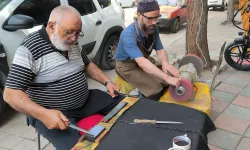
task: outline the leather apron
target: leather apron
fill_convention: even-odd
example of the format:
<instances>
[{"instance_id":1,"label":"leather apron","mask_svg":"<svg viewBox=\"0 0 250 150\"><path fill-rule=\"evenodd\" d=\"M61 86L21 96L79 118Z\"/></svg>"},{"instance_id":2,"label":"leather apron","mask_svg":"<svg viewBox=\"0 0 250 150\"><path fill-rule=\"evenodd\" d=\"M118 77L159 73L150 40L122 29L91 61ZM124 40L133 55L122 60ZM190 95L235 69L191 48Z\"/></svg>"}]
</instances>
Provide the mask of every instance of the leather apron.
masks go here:
<instances>
[{"instance_id":1,"label":"leather apron","mask_svg":"<svg viewBox=\"0 0 250 150\"><path fill-rule=\"evenodd\" d=\"M116 73L122 78L131 84L135 87L139 89L139 90L144 96L148 97L154 95L155 95L161 92L163 88L163 85L166 85L166 82L154 76L149 74L139 67L135 60L131 60L130 58L126 60L121 62L121 61L116 60ZM135 30L136 28L137 40L137 44L139 48L143 54L145 58L149 59L153 64L155 60L149 55L151 54L155 44L155 36L153 37L153 41L151 45L148 49L145 48L143 43L140 38L139 32L136 24L134 22Z\"/></svg>"}]
</instances>

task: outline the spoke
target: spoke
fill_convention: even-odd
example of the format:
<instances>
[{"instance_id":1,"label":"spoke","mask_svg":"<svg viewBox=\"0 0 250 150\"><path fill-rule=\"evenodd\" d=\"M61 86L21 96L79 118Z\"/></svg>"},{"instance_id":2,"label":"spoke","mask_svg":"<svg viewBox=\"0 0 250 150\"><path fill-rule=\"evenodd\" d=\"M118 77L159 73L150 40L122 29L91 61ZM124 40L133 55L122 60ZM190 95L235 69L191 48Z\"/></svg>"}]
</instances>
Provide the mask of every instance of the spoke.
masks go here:
<instances>
[{"instance_id":1,"label":"spoke","mask_svg":"<svg viewBox=\"0 0 250 150\"><path fill-rule=\"evenodd\" d=\"M250 63L250 62L247 58L246 60Z\"/></svg>"},{"instance_id":2,"label":"spoke","mask_svg":"<svg viewBox=\"0 0 250 150\"><path fill-rule=\"evenodd\" d=\"M242 53L241 49L239 48L241 47L243 51L243 48L241 46L237 46L239 50L240 53Z\"/></svg>"},{"instance_id":3,"label":"spoke","mask_svg":"<svg viewBox=\"0 0 250 150\"><path fill-rule=\"evenodd\" d=\"M237 53L231 53L230 56L235 57L239 57L239 54ZM233 55L232 56L232 54L233 54Z\"/></svg>"}]
</instances>

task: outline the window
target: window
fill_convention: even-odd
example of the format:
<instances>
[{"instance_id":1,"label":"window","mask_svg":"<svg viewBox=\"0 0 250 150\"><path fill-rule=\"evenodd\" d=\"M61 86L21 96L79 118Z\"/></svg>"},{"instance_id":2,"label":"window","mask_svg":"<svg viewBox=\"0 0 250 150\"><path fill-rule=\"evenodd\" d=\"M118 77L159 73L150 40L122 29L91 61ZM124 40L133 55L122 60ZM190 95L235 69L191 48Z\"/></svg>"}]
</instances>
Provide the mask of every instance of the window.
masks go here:
<instances>
[{"instance_id":1,"label":"window","mask_svg":"<svg viewBox=\"0 0 250 150\"><path fill-rule=\"evenodd\" d=\"M78 10L82 16L95 12L96 12L96 8L92 0L68 0L68 4Z\"/></svg>"},{"instance_id":2,"label":"window","mask_svg":"<svg viewBox=\"0 0 250 150\"><path fill-rule=\"evenodd\" d=\"M60 5L60 0L25 0L22 4L18 6L16 10L14 11L13 15L18 14L26 15L31 17L36 21L36 25L40 25L48 21L49 17L49 16L51 12L55 7Z\"/></svg>"},{"instance_id":3,"label":"window","mask_svg":"<svg viewBox=\"0 0 250 150\"><path fill-rule=\"evenodd\" d=\"M0 12L8 3L12 0L0 0Z\"/></svg>"},{"instance_id":4,"label":"window","mask_svg":"<svg viewBox=\"0 0 250 150\"><path fill-rule=\"evenodd\" d=\"M109 7L107 6L111 5L111 0L98 0L99 3L102 8Z\"/></svg>"}]
</instances>

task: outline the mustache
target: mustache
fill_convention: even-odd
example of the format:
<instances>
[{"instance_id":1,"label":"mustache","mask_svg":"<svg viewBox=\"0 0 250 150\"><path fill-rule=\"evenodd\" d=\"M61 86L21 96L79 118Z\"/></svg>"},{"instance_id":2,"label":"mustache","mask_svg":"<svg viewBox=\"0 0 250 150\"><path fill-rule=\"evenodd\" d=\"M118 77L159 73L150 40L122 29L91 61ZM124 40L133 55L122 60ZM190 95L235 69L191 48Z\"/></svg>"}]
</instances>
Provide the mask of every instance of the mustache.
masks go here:
<instances>
[{"instance_id":1,"label":"mustache","mask_svg":"<svg viewBox=\"0 0 250 150\"><path fill-rule=\"evenodd\" d=\"M156 25L152 25L148 26L148 29L152 28L156 28Z\"/></svg>"}]
</instances>

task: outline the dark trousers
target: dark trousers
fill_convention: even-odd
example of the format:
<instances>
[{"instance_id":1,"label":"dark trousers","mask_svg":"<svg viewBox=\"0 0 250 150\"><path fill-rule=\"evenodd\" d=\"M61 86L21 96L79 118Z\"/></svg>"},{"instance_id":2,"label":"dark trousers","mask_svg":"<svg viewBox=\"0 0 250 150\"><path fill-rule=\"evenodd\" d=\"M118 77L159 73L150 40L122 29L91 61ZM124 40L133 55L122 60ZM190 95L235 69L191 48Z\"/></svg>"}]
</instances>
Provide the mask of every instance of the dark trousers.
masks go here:
<instances>
[{"instance_id":1,"label":"dark trousers","mask_svg":"<svg viewBox=\"0 0 250 150\"><path fill-rule=\"evenodd\" d=\"M97 114L105 115L113 109L120 101L124 99L124 96L119 96L115 98L113 98L107 94L107 93L100 90L94 89L96 90L90 90L89 97L83 107L74 110L62 111L63 114L69 119L72 124L77 125L77 122L83 118L95 114L99 113ZM77 142L80 137L79 131L69 128L66 130L54 129L50 130L39 120L32 118L32 122L31 123L34 128L36 128L37 132L38 132L51 143L52 143L56 150L70 150Z\"/></svg>"}]
</instances>

